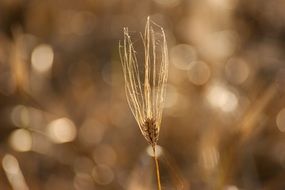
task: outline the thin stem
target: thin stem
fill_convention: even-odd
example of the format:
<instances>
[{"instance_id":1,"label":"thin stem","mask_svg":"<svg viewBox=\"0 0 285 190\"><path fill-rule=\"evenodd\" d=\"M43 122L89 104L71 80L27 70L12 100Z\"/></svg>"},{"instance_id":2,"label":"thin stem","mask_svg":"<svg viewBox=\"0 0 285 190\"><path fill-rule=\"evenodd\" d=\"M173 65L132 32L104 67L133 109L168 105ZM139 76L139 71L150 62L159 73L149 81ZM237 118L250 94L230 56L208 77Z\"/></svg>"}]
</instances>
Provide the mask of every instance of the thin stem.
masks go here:
<instances>
[{"instance_id":1,"label":"thin stem","mask_svg":"<svg viewBox=\"0 0 285 190\"><path fill-rule=\"evenodd\" d=\"M157 189L160 190L161 190L161 186L160 177L159 165L156 153L155 144L153 147L152 145L154 156L153 157L154 159L156 171L157 183Z\"/></svg>"}]
</instances>

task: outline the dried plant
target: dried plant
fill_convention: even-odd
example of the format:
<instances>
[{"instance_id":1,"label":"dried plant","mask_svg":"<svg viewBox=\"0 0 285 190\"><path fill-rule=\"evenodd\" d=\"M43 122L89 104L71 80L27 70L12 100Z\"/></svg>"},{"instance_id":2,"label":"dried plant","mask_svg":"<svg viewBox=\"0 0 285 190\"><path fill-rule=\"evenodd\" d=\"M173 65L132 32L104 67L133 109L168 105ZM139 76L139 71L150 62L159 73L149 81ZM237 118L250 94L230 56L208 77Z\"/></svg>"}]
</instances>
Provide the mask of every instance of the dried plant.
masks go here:
<instances>
[{"instance_id":1,"label":"dried plant","mask_svg":"<svg viewBox=\"0 0 285 190\"><path fill-rule=\"evenodd\" d=\"M128 103L143 135L147 141L152 146L154 153L154 157L157 171L158 189L161 189L160 184L158 164L157 158L155 154L155 146L158 140L162 117L163 104L168 73L168 53L166 39L164 29L150 20L148 16L145 28L144 34L140 34L142 41L144 52L144 54L140 60L138 54L135 50L134 44L129 33L128 28L124 28L124 40L122 44L120 43L119 48L121 60L123 67L126 94Z\"/></svg>"}]
</instances>

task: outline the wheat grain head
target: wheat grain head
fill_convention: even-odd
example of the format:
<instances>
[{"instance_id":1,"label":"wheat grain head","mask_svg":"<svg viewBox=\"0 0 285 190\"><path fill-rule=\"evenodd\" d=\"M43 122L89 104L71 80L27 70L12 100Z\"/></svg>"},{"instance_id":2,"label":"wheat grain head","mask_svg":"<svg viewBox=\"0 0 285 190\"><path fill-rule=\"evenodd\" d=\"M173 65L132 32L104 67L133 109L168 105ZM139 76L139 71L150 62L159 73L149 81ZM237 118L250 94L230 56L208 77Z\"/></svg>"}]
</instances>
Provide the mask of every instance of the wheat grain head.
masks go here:
<instances>
[{"instance_id":1,"label":"wheat grain head","mask_svg":"<svg viewBox=\"0 0 285 190\"><path fill-rule=\"evenodd\" d=\"M168 51L164 29L155 23L151 21L148 16L145 28L144 34L140 34L144 52L143 58L139 60L130 34L128 28L124 28L124 38L123 42L119 44L119 51L124 75L126 95L129 106L134 116L145 139L153 146L157 144L161 123L165 90L168 74Z\"/></svg>"}]
</instances>

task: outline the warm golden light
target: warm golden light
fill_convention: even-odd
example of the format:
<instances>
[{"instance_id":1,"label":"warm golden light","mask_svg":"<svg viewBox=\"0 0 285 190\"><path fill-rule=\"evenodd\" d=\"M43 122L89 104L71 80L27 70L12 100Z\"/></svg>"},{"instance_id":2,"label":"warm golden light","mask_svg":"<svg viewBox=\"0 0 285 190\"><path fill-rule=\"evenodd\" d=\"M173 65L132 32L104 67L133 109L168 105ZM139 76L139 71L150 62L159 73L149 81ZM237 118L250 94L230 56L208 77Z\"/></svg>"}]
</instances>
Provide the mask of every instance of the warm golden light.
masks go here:
<instances>
[{"instance_id":1,"label":"warm golden light","mask_svg":"<svg viewBox=\"0 0 285 190\"><path fill-rule=\"evenodd\" d=\"M188 78L190 81L191 82L196 85L202 85L206 83L209 79L211 74L211 71L208 65L205 63L201 61L196 61L198 62L194 62L193 65L190 66L188 72Z\"/></svg>"},{"instance_id":2,"label":"warm golden light","mask_svg":"<svg viewBox=\"0 0 285 190\"><path fill-rule=\"evenodd\" d=\"M233 54L237 44L237 33L234 31L228 30L224 30L226 31L221 31L212 33L205 37L201 44L201 48L200 49L205 55L214 60L221 60L226 58L232 55Z\"/></svg>"},{"instance_id":3,"label":"warm golden light","mask_svg":"<svg viewBox=\"0 0 285 190\"><path fill-rule=\"evenodd\" d=\"M26 183L18 162L16 158L13 155L7 154L3 157L2 164L3 168L7 177L9 182L14 190L29 190L29 189Z\"/></svg>"},{"instance_id":4,"label":"warm golden light","mask_svg":"<svg viewBox=\"0 0 285 190\"><path fill-rule=\"evenodd\" d=\"M0 0L0 190L190 190L285 190L285 0L141 0L62 0Z\"/></svg>"},{"instance_id":5,"label":"warm golden light","mask_svg":"<svg viewBox=\"0 0 285 190\"><path fill-rule=\"evenodd\" d=\"M48 124L47 128L49 136L53 142L58 143L64 143L69 142L74 140L76 136L76 128L72 121L66 118L61 118L53 121Z\"/></svg>"},{"instance_id":6,"label":"warm golden light","mask_svg":"<svg viewBox=\"0 0 285 190\"><path fill-rule=\"evenodd\" d=\"M28 108L22 105L16 105L18 106L14 107L11 113L11 120L14 125L19 127L28 126L30 122L30 119L29 112Z\"/></svg>"},{"instance_id":7,"label":"warm golden light","mask_svg":"<svg viewBox=\"0 0 285 190\"><path fill-rule=\"evenodd\" d=\"M94 177L95 182L101 185L107 185L112 182L114 178L114 174L110 167L106 165L98 165L93 169L92 173L93 179Z\"/></svg>"},{"instance_id":8,"label":"warm golden light","mask_svg":"<svg viewBox=\"0 0 285 190\"><path fill-rule=\"evenodd\" d=\"M238 99L236 95L231 91L222 85L218 84L214 84L216 85L211 86L209 90L208 89L207 98L208 102L213 106L218 108L225 112L229 112L233 111L237 108L238 104Z\"/></svg>"},{"instance_id":9,"label":"warm golden light","mask_svg":"<svg viewBox=\"0 0 285 190\"><path fill-rule=\"evenodd\" d=\"M192 63L192 62L196 60L196 53L195 49L191 46L186 44L181 44L177 45L170 50L170 62L177 68L183 70L187 70Z\"/></svg>"},{"instance_id":10,"label":"warm golden light","mask_svg":"<svg viewBox=\"0 0 285 190\"><path fill-rule=\"evenodd\" d=\"M10 144L14 150L22 152L30 151L32 147L32 137L29 131L28 131L24 129L20 129L13 131L13 132L10 137Z\"/></svg>"},{"instance_id":11,"label":"warm golden light","mask_svg":"<svg viewBox=\"0 0 285 190\"><path fill-rule=\"evenodd\" d=\"M52 66L54 57L54 53L52 47L46 44L43 44L36 47L35 48L32 53L31 60L32 67L36 72L40 73L44 73L50 70Z\"/></svg>"},{"instance_id":12,"label":"warm golden light","mask_svg":"<svg viewBox=\"0 0 285 190\"><path fill-rule=\"evenodd\" d=\"M155 152L157 157L159 157L163 154L163 150L161 146L157 145L156 146L156 152ZM146 150L147 154L152 157L154 156L154 154L152 146L148 146Z\"/></svg>"}]
</instances>

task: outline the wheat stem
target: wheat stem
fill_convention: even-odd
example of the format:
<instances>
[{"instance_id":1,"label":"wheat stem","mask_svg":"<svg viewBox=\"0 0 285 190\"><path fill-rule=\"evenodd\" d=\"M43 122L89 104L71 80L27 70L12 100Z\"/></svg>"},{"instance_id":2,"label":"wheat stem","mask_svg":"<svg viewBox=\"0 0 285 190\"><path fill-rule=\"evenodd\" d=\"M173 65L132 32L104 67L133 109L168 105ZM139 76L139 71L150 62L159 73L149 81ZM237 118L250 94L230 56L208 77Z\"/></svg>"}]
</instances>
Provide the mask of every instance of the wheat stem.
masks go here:
<instances>
[{"instance_id":1,"label":"wheat stem","mask_svg":"<svg viewBox=\"0 0 285 190\"><path fill-rule=\"evenodd\" d=\"M161 123L165 91L168 73L168 54L165 34L163 28L151 21L148 16L144 34L141 34L144 55L142 59L137 59L137 54L134 47L135 43L133 43L128 28L124 28L124 38L123 42L119 44L119 53L123 68L126 94L129 106L136 120L143 135L147 141L153 148L157 182L157 189L161 190L160 176L158 159L156 153L155 146L158 140Z\"/></svg>"},{"instance_id":2,"label":"wheat stem","mask_svg":"<svg viewBox=\"0 0 285 190\"><path fill-rule=\"evenodd\" d=\"M161 186L160 175L159 165L158 158L157 158L155 145L151 147L153 148L153 154L155 155L153 155L155 166L156 171L157 183L157 190L161 190Z\"/></svg>"}]
</instances>

